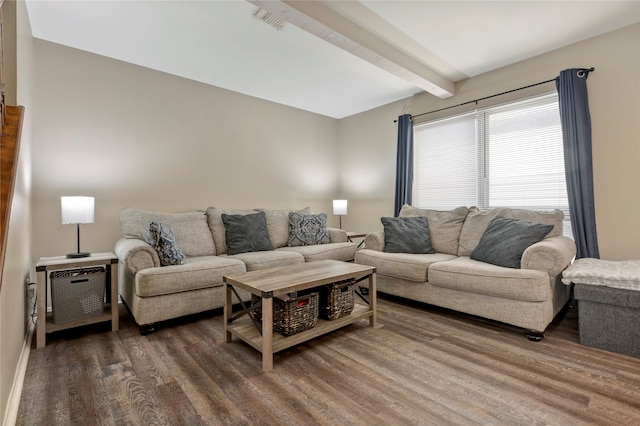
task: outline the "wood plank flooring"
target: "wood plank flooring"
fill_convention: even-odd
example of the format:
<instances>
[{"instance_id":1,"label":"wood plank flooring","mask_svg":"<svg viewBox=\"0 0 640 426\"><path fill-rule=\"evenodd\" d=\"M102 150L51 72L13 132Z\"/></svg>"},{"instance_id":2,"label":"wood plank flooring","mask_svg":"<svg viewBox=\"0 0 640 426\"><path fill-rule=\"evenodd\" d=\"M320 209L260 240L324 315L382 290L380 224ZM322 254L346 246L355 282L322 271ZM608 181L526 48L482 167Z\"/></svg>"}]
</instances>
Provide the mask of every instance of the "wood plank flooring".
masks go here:
<instances>
[{"instance_id":1,"label":"wood plank flooring","mask_svg":"<svg viewBox=\"0 0 640 426\"><path fill-rule=\"evenodd\" d=\"M121 307L121 331L112 333L107 323L50 334L45 348L31 351L17 421L18 425L447 425L640 425L640 359L579 345L577 311L569 308L550 326L542 343L529 342L519 329L429 306L384 296L379 297L379 327L370 328L366 320L274 355L274 371L263 374L260 353L242 342L224 343L221 310L168 322L151 335L141 336L126 310Z\"/></svg>"}]
</instances>

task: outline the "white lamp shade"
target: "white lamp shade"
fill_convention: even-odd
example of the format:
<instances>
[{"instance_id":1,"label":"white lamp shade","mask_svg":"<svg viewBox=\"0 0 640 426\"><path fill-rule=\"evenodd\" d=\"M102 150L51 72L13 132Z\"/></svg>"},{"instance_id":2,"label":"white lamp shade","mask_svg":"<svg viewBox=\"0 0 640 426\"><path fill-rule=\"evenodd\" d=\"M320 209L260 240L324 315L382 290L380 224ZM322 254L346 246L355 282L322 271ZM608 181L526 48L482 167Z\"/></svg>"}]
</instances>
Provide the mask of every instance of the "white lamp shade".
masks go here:
<instances>
[{"instance_id":1,"label":"white lamp shade","mask_svg":"<svg viewBox=\"0 0 640 426\"><path fill-rule=\"evenodd\" d=\"M77 224L94 223L94 197L82 196L61 196L61 208L62 224Z\"/></svg>"},{"instance_id":2,"label":"white lamp shade","mask_svg":"<svg viewBox=\"0 0 640 426\"><path fill-rule=\"evenodd\" d=\"M348 203L347 200L333 200L333 214L336 215L347 215L347 214L348 206L347 208Z\"/></svg>"}]
</instances>

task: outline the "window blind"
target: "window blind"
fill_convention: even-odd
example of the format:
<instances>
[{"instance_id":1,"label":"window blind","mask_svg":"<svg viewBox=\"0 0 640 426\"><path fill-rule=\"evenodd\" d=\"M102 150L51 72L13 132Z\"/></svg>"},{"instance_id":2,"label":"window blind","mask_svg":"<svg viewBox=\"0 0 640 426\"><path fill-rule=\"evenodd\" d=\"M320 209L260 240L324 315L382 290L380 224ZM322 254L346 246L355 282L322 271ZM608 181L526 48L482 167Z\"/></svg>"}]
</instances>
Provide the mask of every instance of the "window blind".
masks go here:
<instances>
[{"instance_id":1,"label":"window blind","mask_svg":"<svg viewBox=\"0 0 640 426\"><path fill-rule=\"evenodd\" d=\"M568 221L569 215L564 166L562 134L556 93L498 106L479 109L471 113L416 125L414 129L414 163L413 202L416 207L443 210L463 205L470 206L475 205L482 209L505 207L545 210L562 209ZM566 223L565 234L571 227Z\"/></svg>"},{"instance_id":2,"label":"window blind","mask_svg":"<svg viewBox=\"0 0 640 426\"><path fill-rule=\"evenodd\" d=\"M485 153L485 193L486 199L482 207L518 207L536 209L544 209L559 208L568 211L568 201L564 169L562 134L557 99L554 95L553 100L547 97L481 112L479 117L485 121L484 143Z\"/></svg>"},{"instance_id":3,"label":"window blind","mask_svg":"<svg viewBox=\"0 0 640 426\"><path fill-rule=\"evenodd\" d=\"M478 180L478 173L476 131L476 124L475 113L439 121L437 125L422 125L414 128L414 164L413 199L415 205L441 210L450 209L463 205L477 205L476 187Z\"/></svg>"}]
</instances>

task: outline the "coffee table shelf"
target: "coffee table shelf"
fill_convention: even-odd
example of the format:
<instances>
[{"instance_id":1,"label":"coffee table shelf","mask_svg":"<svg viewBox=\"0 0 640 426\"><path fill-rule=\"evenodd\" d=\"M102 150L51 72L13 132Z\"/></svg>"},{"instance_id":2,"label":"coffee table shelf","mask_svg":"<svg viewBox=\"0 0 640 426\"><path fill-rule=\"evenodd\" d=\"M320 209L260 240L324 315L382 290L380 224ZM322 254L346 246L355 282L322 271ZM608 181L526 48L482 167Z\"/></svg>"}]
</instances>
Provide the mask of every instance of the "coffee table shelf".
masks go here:
<instances>
[{"instance_id":1,"label":"coffee table shelf","mask_svg":"<svg viewBox=\"0 0 640 426\"><path fill-rule=\"evenodd\" d=\"M273 336L272 352L275 353L346 326L360 320L369 318L372 314L368 306L356 303L351 314L331 321L319 318L314 328L286 337L276 333ZM251 320L247 318L244 318L231 325L228 326L228 330L235 336L239 338L258 350L262 352L262 336Z\"/></svg>"},{"instance_id":2,"label":"coffee table shelf","mask_svg":"<svg viewBox=\"0 0 640 426\"><path fill-rule=\"evenodd\" d=\"M231 276L224 276L224 290L225 294L224 313L225 342L230 343L234 335L262 353L263 371L271 371L273 367L273 354L285 349L346 326L360 320L368 319L371 327L375 326L377 321L376 304L376 271L374 267L331 260L325 260L278 267ZM291 292L308 289L349 279L359 280L368 279L369 294L368 304L356 303L350 315L330 321L319 318L314 328L285 337L273 332L273 297ZM232 292L234 287L247 291L261 298L262 310L262 329L258 330L246 313L238 318L233 316Z\"/></svg>"}]
</instances>

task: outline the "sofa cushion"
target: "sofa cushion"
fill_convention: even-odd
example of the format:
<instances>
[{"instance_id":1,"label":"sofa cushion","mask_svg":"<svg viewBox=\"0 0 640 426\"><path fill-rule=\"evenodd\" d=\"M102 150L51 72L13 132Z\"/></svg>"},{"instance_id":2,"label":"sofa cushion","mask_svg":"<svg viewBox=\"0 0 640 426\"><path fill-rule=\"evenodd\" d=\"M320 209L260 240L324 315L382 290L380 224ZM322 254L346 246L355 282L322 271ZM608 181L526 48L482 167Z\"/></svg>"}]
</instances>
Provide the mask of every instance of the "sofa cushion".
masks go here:
<instances>
[{"instance_id":1,"label":"sofa cushion","mask_svg":"<svg viewBox=\"0 0 640 426\"><path fill-rule=\"evenodd\" d=\"M289 237L289 213L293 210L281 210L259 209L265 213L269 237L274 248L284 247L287 246ZM313 212L310 207L304 207L306 208L296 211L306 214L312 214Z\"/></svg>"},{"instance_id":2,"label":"sofa cushion","mask_svg":"<svg viewBox=\"0 0 640 426\"><path fill-rule=\"evenodd\" d=\"M429 269L429 282L434 286L474 294L478 294L515 300L534 302L548 301L551 297L551 288L548 275L545 271L507 268L471 259L465 256L450 261L434 263Z\"/></svg>"},{"instance_id":3,"label":"sofa cushion","mask_svg":"<svg viewBox=\"0 0 640 426\"><path fill-rule=\"evenodd\" d=\"M384 275L411 281L423 283L427 281L428 277L428 270L435 264L439 262L447 262L457 257L453 255L439 253L433 254L393 253L389 253L366 249L356 251L355 259L355 263L376 267L376 271L378 275Z\"/></svg>"},{"instance_id":4,"label":"sofa cushion","mask_svg":"<svg viewBox=\"0 0 640 426\"><path fill-rule=\"evenodd\" d=\"M392 253L404 253L431 254L436 253L432 248L429 236L429 230L426 217L382 217L381 219L384 229L384 251Z\"/></svg>"},{"instance_id":5,"label":"sofa cushion","mask_svg":"<svg viewBox=\"0 0 640 426\"><path fill-rule=\"evenodd\" d=\"M274 267L296 264L305 262L304 258L301 254L293 252L289 252L270 250L272 251L247 252L230 256L226 255L222 256L232 259L240 260L245 264L247 271L259 270Z\"/></svg>"},{"instance_id":6,"label":"sofa cushion","mask_svg":"<svg viewBox=\"0 0 640 426\"><path fill-rule=\"evenodd\" d=\"M274 250L269 238L266 220L264 211L258 213L243 215L232 215L222 214L221 217L226 229L225 238L226 236L227 253L230 255L248 252L263 251Z\"/></svg>"},{"instance_id":7,"label":"sofa cushion","mask_svg":"<svg viewBox=\"0 0 640 426\"><path fill-rule=\"evenodd\" d=\"M517 219L507 218L500 216L496 216L489 224L482 236L478 244L470 255L471 259L511 268L520 268L522 255L526 248L535 243L540 241L553 229L553 225L540 224Z\"/></svg>"},{"instance_id":8,"label":"sofa cushion","mask_svg":"<svg viewBox=\"0 0 640 426\"><path fill-rule=\"evenodd\" d=\"M334 243L313 245L292 247L283 247L276 250L281 251L289 251L301 254L307 262L311 261L328 259L342 261L351 261L354 259L357 248L356 244L349 242L338 242Z\"/></svg>"},{"instance_id":9,"label":"sofa cushion","mask_svg":"<svg viewBox=\"0 0 640 426\"><path fill-rule=\"evenodd\" d=\"M135 276L135 293L140 297L152 297L223 285L223 277L227 275L238 274L246 272L245 264L238 260L226 257L212 256L187 258L184 265L174 265L163 267L157 267L140 270Z\"/></svg>"},{"instance_id":10,"label":"sofa cushion","mask_svg":"<svg viewBox=\"0 0 640 426\"><path fill-rule=\"evenodd\" d=\"M288 246L290 247L330 243L329 233L327 229L327 217L326 213L314 214L306 214L294 211L289 213L289 233Z\"/></svg>"},{"instance_id":11,"label":"sofa cushion","mask_svg":"<svg viewBox=\"0 0 640 426\"><path fill-rule=\"evenodd\" d=\"M206 219L210 233L215 244L215 254L219 255L227 253L226 236L226 229L222 220L222 214L237 215L243 215L255 213L258 211L256 210L225 210L209 207L206 211Z\"/></svg>"},{"instance_id":12,"label":"sofa cushion","mask_svg":"<svg viewBox=\"0 0 640 426\"><path fill-rule=\"evenodd\" d=\"M179 247L176 242L174 233L169 226L161 222L155 221L150 221L144 236L144 240L155 249L158 255L161 266L176 265L184 264L185 260L185 255Z\"/></svg>"},{"instance_id":13,"label":"sofa cushion","mask_svg":"<svg viewBox=\"0 0 640 426\"><path fill-rule=\"evenodd\" d=\"M125 238L136 238L144 240L144 234L150 221L154 220L168 225L172 230L176 238L176 243L187 257L212 255L216 254L216 248L211 233L207 224L207 217L204 212L199 211L183 213L169 213L148 211L130 208L122 208L119 215L122 233Z\"/></svg>"},{"instance_id":14,"label":"sofa cushion","mask_svg":"<svg viewBox=\"0 0 640 426\"><path fill-rule=\"evenodd\" d=\"M435 210L421 209L408 205L404 205L401 209L399 216L404 217L423 216L427 218L431 243L433 249L438 253L443 253L457 255L458 251L458 243L463 224L469 210L467 207L459 207L449 211L439 211Z\"/></svg>"},{"instance_id":15,"label":"sofa cushion","mask_svg":"<svg viewBox=\"0 0 640 426\"><path fill-rule=\"evenodd\" d=\"M476 207L472 206L461 230L458 253L459 256L469 256L478 243L489 223L495 216L502 216L508 218L519 219L531 222L537 223L554 225L553 230L545 237L547 238L562 235L564 214L561 210L545 211L539 211L523 209L501 208L496 208L485 211L481 211Z\"/></svg>"}]
</instances>

